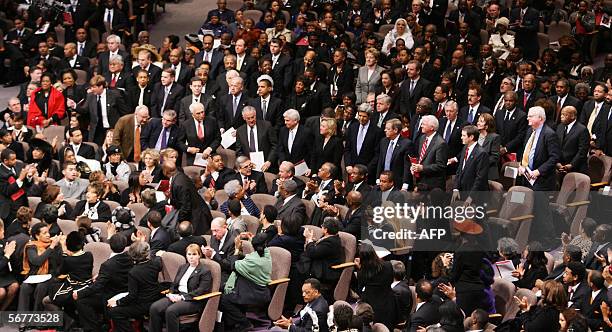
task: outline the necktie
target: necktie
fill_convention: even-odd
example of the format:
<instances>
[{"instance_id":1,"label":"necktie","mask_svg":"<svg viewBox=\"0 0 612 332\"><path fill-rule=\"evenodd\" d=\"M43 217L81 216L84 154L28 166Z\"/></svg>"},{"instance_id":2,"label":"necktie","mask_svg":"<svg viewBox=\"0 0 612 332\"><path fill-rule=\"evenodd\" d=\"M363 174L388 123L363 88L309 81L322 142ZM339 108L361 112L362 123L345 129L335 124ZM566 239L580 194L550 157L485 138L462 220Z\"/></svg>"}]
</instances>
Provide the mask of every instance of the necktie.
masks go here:
<instances>
[{"instance_id":1,"label":"necktie","mask_svg":"<svg viewBox=\"0 0 612 332\"><path fill-rule=\"evenodd\" d=\"M592 135L592 129L594 122L598 115L599 111L599 107L596 103L593 110L594 111L592 111L587 124L587 128Z\"/></svg>"},{"instance_id":2,"label":"necktie","mask_svg":"<svg viewBox=\"0 0 612 332\"><path fill-rule=\"evenodd\" d=\"M421 164L425 155L427 147L428 139L427 137L426 137L422 145L419 157L419 164Z\"/></svg>"},{"instance_id":3,"label":"necktie","mask_svg":"<svg viewBox=\"0 0 612 332\"><path fill-rule=\"evenodd\" d=\"M523 105L524 107L522 108L526 111L527 111L526 109L526 105L529 98L529 93L525 91L524 94Z\"/></svg>"},{"instance_id":4,"label":"necktie","mask_svg":"<svg viewBox=\"0 0 612 332\"><path fill-rule=\"evenodd\" d=\"M168 96L170 91L170 87L166 85L164 93L164 97L161 109L161 111L164 111Z\"/></svg>"},{"instance_id":5,"label":"necktie","mask_svg":"<svg viewBox=\"0 0 612 332\"><path fill-rule=\"evenodd\" d=\"M257 150L256 151L255 139L254 128L250 127L249 140L249 148L250 152L256 152Z\"/></svg>"},{"instance_id":6,"label":"necktie","mask_svg":"<svg viewBox=\"0 0 612 332\"><path fill-rule=\"evenodd\" d=\"M382 114L379 113L379 120L377 126L380 128L382 128L382 125L384 121L384 116L383 118Z\"/></svg>"},{"instance_id":7,"label":"necktie","mask_svg":"<svg viewBox=\"0 0 612 332\"><path fill-rule=\"evenodd\" d=\"M415 84L414 80L411 80L410 85L410 95L412 95L414 90L414 82Z\"/></svg>"},{"instance_id":8,"label":"necktie","mask_svg":"<svg viewBox=\"0 0 612 332\"><path fill-rule=\"evenodd\" d=\"M205 55L205 60L206 62L210 63L210 52L206 52Z\"/></svg>"},{"instance_id":9,"label":"necktie","mask_svg":"<svg viewBox=\"0 0 612 332\"><path fill-rule=\"evenodd\" d=\"M295 136L294 130L290 130L289 133L289 135L288 148L290 154L292 151L293 144Z\"/></svg>"},{"instance_id":10,"label":"necktie","mask_svg":"<svg viewBox=\"0 0 612 332\"><path fill-rule=\"evenodd\" d=\"M135 130L134 139L134 149L133 147L134 153L133 151L134 157L134 161L139 163L140 159L141 149L140 138L141 130L140 125L137 125Z\"/></svg>"},{"instance_id":11,"label":"necktie","mask_svg":"<svg viewBox=\"0 0 612 332\"><path fill-rule=\"evenodd\" d=\"M78 55L81 56L83 55L84 44L83 43L79 43Z\"/></svg>"},{"instance_id":12,"label":"necktie","mask_svg":"<svg viewBox=\"0 0 612 332\"><path fill-rule=\"evenodd\" d=\"M443 105L441 103L438 105L438 109L436 113L436 117L439 118L441 117L444 111L443 109Z\"/></svg>"},{"instance_id":13,"label":"necktie","mask_svg":"<svg viewBox=\"0 0 612 332\"><path fill-rule=\"evenodd\" d=\"M561 104L562 99L563 98L559 97L558 98L556 109L556 122L559 122L561 112L562 102Z\"/></svg>"},{"instance_id":14,"label":"necktie","mask_svg":"<svg viewBox=\"0 0 612 332\"><path fill-rule=\"evenodd\" d=\"M533 144L535 137L535 130L533 130L526 147L524 152L523 153L521 164L524 168L530 166L530 157Z\"/></svg>"},{"instance_id":15,"label":"necktie","mask_svg":"<svg viewBox=\"0 0 612 332\"><path fill-rule=\"evenodd\" d=\"M233 112L232 116L234 117L236 114L236 113L238 106L238 98L239 97L235 96L233 98Z\"/></svg>"},{"instance_id":16,"label":"necktie","mask_svg":"<svg viewBox=\"0 0 612 332\"><path fill-rule=\"evenodd\" d=\"M365 126L361 125L360 126L357 139L357 155L359 155L363 144L364 138L366 132L365 130Z\"/></svg>"},{"instance_id":17,"label":"necktie","mask_svg":"<svg viewBox=\"0 0 612 332\"><path fill-rule=\"evenodd\" d=\"M390 170L391 165L391 161L394 147L394 141L390 141L388 147L385 158L384 170Z\"/></svg>"},{"instance_id":18,"label":"necktie","mask_svg":"<svg viewBox=\"0 0 612 332\"><path fill-rule=\"evenodd\" d=\"M504 122L504 123L508 121L510 118L510 112L508 111L507 110L505 115Z\"/></svg>"},{"instance_id":19,"label":"necktie","mask_svg":"<svg viewBox=\"0 0 612 332\"><path fill-rule=\"evenodd\" d=\"M117 78L117 74L112 74L112 79L110 85L111 88L115 88L116 86Z\"/></svg>"},{"instance_id":20,"label":"necktie","mask_svg":"<svg viewBox=\"0 0 612 332\"><path fill-rule=\"evenodd\" d=\"M446 142L449 143L452 130L452 122L449 120L446 127L445 131L444 136Z\"/></svg>"},{"instance_id":21,"label":"necktie","mask_svg":"<svg viewBox=\"0 0 612 332\"><path fill-rule=\"evenodd\" d=\"M470 147L466 146L466 150L464 156L462 167L462 171L465 167L465 166L468 156L469 152L469 148Z\"/></svg>"},{"instance_id":22,"label":"necktie","mask_svg":"<svg viewBox=\"0 0 612 332\"><path fill-rule=\"evenodd\" d=\"M167 133L167 129L164 127L161 134L161 141L160 146L161 150L165 149L167 146L167 139L166 135Z\"/></svg>"},{"instance_id":23,"label":"necktie","mask_svg":"<svg viewBox=\"0 0 612 332\"><path fill-rule=\"evenodd\" d=\"M472 108L470 108L468 117L468 121L469 123L473 123L474 119L474 109Z\"/></svg>"},{"instance_id":24,"label":"necktie","mask_svg":"<svg viewBox=\"0 0 612 332\"><path fill-rule=\"evenodd\" d=\"M144 105L143 101L144 97L145 88L141 88L140 91L138 104L139 106Z\"/></svg>"},{"instance_id":25,"label":"necktie","mask_svg":"<svg viewBox=\"0 0 612 332\"><path fill-rule=\"evenodd\" d=\"M197 135L200 140L202 140L204 138L204 134L202 124L201 122L198 122Z\"/></svg>"},{"instance_id":26,"label":"necktie","mask_svg":"<svg viewBox=\"0 0 612 332\"><path fill-rule=\"evenodd\" d=\"M98 96L97 99L97 115L98 119L97 124L98 126L103 127L102 105L101 100L101 96Z\"/></svg>"},{"instance_id":27,"label":"necktie","mask_svg":"<svg viewBox=\"0 0 612 332\"><path fill-rule=\"evenodd\" d=\"M266 119L267 111L267 101L264 99L262 99L262 113L264 121Z\"/></svg>"},{"instance_id":28,"label":"necktie","mask_svg":"<svg viewBox=\"0 0 612 332\"><path fill-rule=\"evenodd\" d=\"M107 28L109 32L112 30L112 17L111 10L109 9L107 9L106 22Z\"/></svg>"}]
</instances>

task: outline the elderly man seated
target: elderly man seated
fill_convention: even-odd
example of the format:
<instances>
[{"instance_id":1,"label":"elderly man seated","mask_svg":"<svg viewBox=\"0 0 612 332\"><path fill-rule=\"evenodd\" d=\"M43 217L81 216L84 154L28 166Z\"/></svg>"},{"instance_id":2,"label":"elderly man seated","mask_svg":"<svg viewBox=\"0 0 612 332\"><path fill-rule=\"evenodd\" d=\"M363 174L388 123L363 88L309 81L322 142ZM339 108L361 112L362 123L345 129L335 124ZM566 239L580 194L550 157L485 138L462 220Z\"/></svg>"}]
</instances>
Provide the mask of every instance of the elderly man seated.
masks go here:
<instances>
[{"instance_id":1,"label":"elderly man seated","mask_svg":"<svg viewBox=\"0 0 612 332\"><path fill-rule=\"evenodd\" d=\"M241 185L238 180L231 180L225 184L224 189L228 196L228 200L222 203L219 209L228 217L229 217L228 205L231 200L238 200L241 205L241 215L251 215L259 218L260 212L258 208L250 197L246 193L248 189L248 183Z\"/></svg>"}]
</instances>

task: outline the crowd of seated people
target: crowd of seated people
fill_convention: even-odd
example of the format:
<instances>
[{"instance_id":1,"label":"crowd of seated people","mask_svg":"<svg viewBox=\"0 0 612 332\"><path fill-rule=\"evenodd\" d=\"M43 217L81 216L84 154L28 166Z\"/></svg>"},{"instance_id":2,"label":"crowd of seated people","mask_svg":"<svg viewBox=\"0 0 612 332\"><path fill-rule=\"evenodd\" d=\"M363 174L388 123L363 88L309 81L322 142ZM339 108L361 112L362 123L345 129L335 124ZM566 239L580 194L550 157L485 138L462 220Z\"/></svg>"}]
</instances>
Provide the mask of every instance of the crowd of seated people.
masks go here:
<instances>
[{"instance_id":1,"label":"crowd of seated people","mask_svg":"<svg viewBox=\"0 0 612 332\"><path fill-rule=\"evenodd\" d=\"M612 148L612 50L609 42L612 5L604 0L541 1L457 0L244 1L241 5L218 0L197 32L186 26L185 36L167 35L160 46L151 43L148 29L163 1L65 1L65 15L52 15L29 1L5 0L0 7L0 83L20 88L0 113L0 311L62 311L64 328L88 331L178 330L235 331L266 330L307 331L612 331L612 229L608 207ZM455 211L485 207L484 214L463 219ZM420 210L455 209L450 215L428 216ZM402 216L385 213L403 207L419 210Z\"/></svg>"}]
</instances>

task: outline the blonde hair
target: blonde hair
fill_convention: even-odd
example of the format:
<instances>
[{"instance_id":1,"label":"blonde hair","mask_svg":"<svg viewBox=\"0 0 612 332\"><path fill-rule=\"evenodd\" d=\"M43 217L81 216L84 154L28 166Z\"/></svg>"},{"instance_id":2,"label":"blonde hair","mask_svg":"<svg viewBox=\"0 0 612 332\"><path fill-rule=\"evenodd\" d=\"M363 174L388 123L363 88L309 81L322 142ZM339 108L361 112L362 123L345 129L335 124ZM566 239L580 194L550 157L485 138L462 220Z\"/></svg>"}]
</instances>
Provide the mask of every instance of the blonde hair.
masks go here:
<instances>
[{"instance_id":1,"label":"blonde hair","mask_svg":"<svg viewBox=\"0 0 612 332\"><path fill-rule=\"evenodd\" d=\"M157 150L150 148L148 148L141 152L141 160L144 160L145 156L149 155L150 156L154 159L156 165L159 164L160 160L160 152Z\"/></svg>"},{"instance_id":2,"label":"blonde hair","mask_svg":"<svg viewBox=\"0 0 612 332\"><path fill-rule=\"evenodd\" d=\"M336 120L333 118L320 119L321 125L325 123L326 124L331 135L332 136L336 134L336 125L337 127Z\"/></svg>"}]
</instances>

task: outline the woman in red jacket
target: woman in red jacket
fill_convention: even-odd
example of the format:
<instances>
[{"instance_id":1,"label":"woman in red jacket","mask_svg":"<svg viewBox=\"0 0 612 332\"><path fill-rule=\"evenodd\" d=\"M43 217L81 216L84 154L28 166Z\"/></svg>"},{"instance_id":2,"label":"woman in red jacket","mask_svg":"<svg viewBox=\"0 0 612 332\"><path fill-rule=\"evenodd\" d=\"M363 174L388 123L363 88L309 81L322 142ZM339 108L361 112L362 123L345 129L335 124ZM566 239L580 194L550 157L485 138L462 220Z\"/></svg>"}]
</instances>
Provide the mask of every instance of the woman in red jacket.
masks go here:
<instances>
[{"instance_id":1,"label":"woman in red jacket","mask_svg":"<svg viewBox=\"0 0 612 332\"><path fill-rule=\"evenodd\" d=\"M41 79L41 87L35 90L32 95L27 116L27 125L33 128L41 129L47 127L51 124L59 124L61 119L65 116L65 98L62 93L53 87L53 75L47 72L42 74Z\"/></svg>"}]
</instances>

